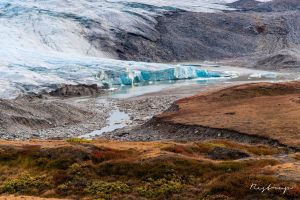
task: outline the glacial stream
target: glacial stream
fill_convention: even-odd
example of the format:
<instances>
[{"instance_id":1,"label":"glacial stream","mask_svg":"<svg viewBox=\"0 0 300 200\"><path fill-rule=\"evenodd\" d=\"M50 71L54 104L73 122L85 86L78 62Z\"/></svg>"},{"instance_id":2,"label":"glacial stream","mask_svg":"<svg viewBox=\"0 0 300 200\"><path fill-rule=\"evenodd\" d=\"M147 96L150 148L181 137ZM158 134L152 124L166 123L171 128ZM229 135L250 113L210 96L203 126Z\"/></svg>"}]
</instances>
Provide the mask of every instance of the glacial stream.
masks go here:
<instances>
[{"instance_id":1,"label":"glacial stream","mask_svg":"<svg viewBox=\"0 0 300 200\"><path fill-rule=\"evenodd\" d=\"M109 118L107 120L107 125L101 129L100 130L96 130L90 133L80 136L80 138L86 138L88 139L93 138L97 136L100 136L105 133L114 131L115 130L125 127L130 120L128 113L122 112L117 108L115 108L115 109L111 111Z\"/></svg>"}]
</instances>

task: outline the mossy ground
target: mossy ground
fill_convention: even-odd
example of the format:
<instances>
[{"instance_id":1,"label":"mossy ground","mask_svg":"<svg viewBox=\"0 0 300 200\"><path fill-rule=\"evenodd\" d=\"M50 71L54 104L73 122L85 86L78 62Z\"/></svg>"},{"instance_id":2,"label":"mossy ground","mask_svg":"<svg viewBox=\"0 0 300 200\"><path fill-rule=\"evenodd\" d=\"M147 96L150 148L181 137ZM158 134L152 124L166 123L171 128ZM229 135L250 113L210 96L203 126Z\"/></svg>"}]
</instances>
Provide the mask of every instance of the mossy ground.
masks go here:
<instances>
[{"instance_id":1,"label":"mossy ground","mask_svg":"<svg viewBox=\"0 0 300 200\"><path fill-rule=\"evenodd\" d=\"M1 194L30 195L34 196L79 199L242 199L246 198L253 199L300 199L300 193L299 182L292 180L279 180L272 171L262 170L266 167L278 165L280 163L272 156L286 151L282 149L276 149L265 146L254 146L223 141L189 142L184 143L166 142L156 142L142 143L134 142L80 141L76 140L64 142L37 142L25 144L19 143L0 145L0 190ZM254 159L225 161L220 160L214 161L207 159L206 153L219 146L242 150L252 155ZM294 187L284 195L279 191L270 191L263 193L249 189L253 182L263 186L271 185ZM271 156L270 158L259 158L266 155Z\"/></svg>"}]
</instances>

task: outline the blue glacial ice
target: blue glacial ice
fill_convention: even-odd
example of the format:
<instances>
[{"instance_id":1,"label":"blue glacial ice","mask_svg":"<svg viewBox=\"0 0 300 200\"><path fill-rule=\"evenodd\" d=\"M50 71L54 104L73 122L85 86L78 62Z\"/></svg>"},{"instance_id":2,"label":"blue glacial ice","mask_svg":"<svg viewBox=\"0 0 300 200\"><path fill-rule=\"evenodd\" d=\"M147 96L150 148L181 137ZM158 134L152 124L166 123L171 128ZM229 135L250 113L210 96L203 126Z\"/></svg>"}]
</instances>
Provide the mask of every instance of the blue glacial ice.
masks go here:
<instances>
[{"instance_id":1,"label":"blue glacial ice","mask_svg":"<svg viewBox=\"0 0 300 200\"><path fill-rule=\"evenodd\" d=\"M225 75L218 72L215 72L190 66L176 66L167 68L162 66L160 70L138 69L126 68L126 70L117 71L113 70L101 71L97 76L102 82L115 85L131 85L136 83L145 82L151 82L171 80L193 79L194 78L215 78L220 77Z\"/></svg>"}]
</instances>

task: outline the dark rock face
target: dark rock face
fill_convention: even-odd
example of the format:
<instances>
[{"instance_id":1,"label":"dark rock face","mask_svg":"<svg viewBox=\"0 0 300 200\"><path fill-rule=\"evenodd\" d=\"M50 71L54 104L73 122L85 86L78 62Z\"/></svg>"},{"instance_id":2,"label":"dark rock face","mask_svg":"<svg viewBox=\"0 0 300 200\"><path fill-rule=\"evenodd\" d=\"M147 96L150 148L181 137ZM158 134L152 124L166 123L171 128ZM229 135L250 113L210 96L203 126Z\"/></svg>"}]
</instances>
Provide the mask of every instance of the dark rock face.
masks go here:
<instances>
[{"instance_id":1,"label":"dark rock face","mask_svg":"<svg viewBox=\"0 0 300 200\"><path fill-rule=\"evenodd\" d=\"M249 56L254 57L254 63L265 58L265 56L275 54L281 50L300 49L300 1L296 0L275 0L263 3L252 0L242 0L228 5L238 10L230 11L215 13L200 13L188 12L180 10L171 11L162 16L157 18L157 24L155 25L149 21L149 24L156 29L149 29L149 27L140 27L140 34L133 33L120 30L114 30L115 37L112 39L105 39L93 34L89 36L89 40L95 45L99 44L99 47L121 59L151 62L195 61L204 60L216 60ZM263 62L262 66L260 62L254 67L267 68L275 63ZM288 67L296 68L300 58L296 57L296 62L289 62ZM277 63L279 68L281 67L281 62ZM286 64L281 68L287 68Z\"/></svg>"},{"instance_id":2,"label":"dark rock face","mask_svg":"<svg viewBox=\"0 0 300 200\"><path fill-rule=\"evenodd\" d=\"M160 62L171 61L198 60L216 59L240 55L254 51L257 45L255 39L256 31L251 25L251 17L247 14L242 16L238 13L217 13L202 13L181 12L158 18L158 24L156 28L160 35L154 40L149 40L139 36L125 33L122 36L122 46L126 47L125 51L119 51L119 58L132 60L134 59L146 61L156 61Z\"/></svg>"},{"instance_id":3,"label":"dark rock face","mask_svg":"<svg viewBox=\"0 0 300 200\"><path fill-rule=\"evenodd\" d=\"M297 27L300 26L300 20L294 20L300 18L300 14L298 13L271 15L262 15L258 16L254 13L242 13L238 12L220 13L200 13L182 12L159 18L159 23L156 28L161 35L155 40L151 40L135 35L123 33L121 40L123 49L118 51L119 57L123 59L147 61L156 61L160 62L171 61L210 60L226 58L231 58L248 55L258 52L271 53L300 44L299 38L300 32Z\"/></svg>"},{"instance_id":4,"label":"dark rock face","mask_svg":"<svg viewBox=\"0 0 300 200\"><path fill-rule=\"evenodd\" d=\"M96 85L97 84L88 85L84 84L81 84L77 85L64 85L54 91L50 92L49 94L52 96L65 97L84 96L94 96L101 93L104 93L104 89L108 89L107 86L101 87L101 88Z\"/></svg>"},{"instance_id":5,"label":"dark rock face","mask_svg":"<svg viewBox=\"0 0 300 200\"><path fill-rule=\"evenodd\" d=\"M278 12L294 10L299 10L300 8L300 2L297 0L275 0L268 2L261 2L254 0L241 0L228 4L228 6L238 9L241 11L246 11L265 12Z\"/></svg>"},{"instance_id":6,"label":"dark rock face","mask_svg":"<svg viewBox=\"0 0 300 200\"><path fill-rule=\"evenodd\" d=\"M243 158L250 157L250 155L246 153L239 150L231 149L220 147L216 147L215 149L208 153L208 157L215 160L234 160Z\"/></svg>"},{"instance_id":7,"label":"dark rock face","mask_svg":"<svg viewBox=\"0 0 300 200\"><path fill-rule=\"evenodd\" d=\"M280 52L273 54L262 57L258 60L255 66L257 68L261 68L274 70L275 69L281 69L288 68L286 69L296 68L300 69L300 61L299 57L295 54L298 52Z\"/></svg>"},{"instance_id":8,"label":"dark rock face","mask_svg":"<svg viewBox=\"0 0 300 200\"><path fill-rule=\"evenodd\" d=\"M228 6L238 9L242 10L243 11L252 10L259 6L260 2L253 0L241 0L228 4Z\"/></svg>"},{"instance_id":9,"label":"dark rock face","mask_svg":"<svg viewBox=\"0 0 300 200\"><path fill-rule=\"evenodd\" d=\"M268 2L259 4L258 7L253 10L261 11L278 12L288 11L293 10L299 10L300 8L300 2L297 0L275 0Z\"/></svg>"}]
</instances>

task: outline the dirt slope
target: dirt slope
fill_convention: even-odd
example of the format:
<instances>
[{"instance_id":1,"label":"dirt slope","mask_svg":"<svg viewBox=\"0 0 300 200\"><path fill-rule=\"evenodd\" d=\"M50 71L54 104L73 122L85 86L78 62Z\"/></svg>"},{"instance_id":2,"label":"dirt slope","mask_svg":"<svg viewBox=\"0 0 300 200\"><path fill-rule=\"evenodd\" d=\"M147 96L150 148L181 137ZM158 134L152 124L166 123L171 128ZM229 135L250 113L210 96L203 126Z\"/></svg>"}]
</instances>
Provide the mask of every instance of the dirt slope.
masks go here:
<instances>
[{"instance_id":1,"label":"dirt slope","mask_svg":"<svg viewBox=\"0 0 300 200\"><path fill-rule=\"evenodd\" d=\"M282 143L291 146L300 147L300 82L289 82L287 83L258 83L236 86L209 93L198 95L188 98L182 99L176 102L176 106L180 109L174 111L164 113L158 116L159 121L168 122L172 124L197 125L212 128L231 130L246 134L255 135L271 138L277 140Z\"/></svg>"}]
</instances>

